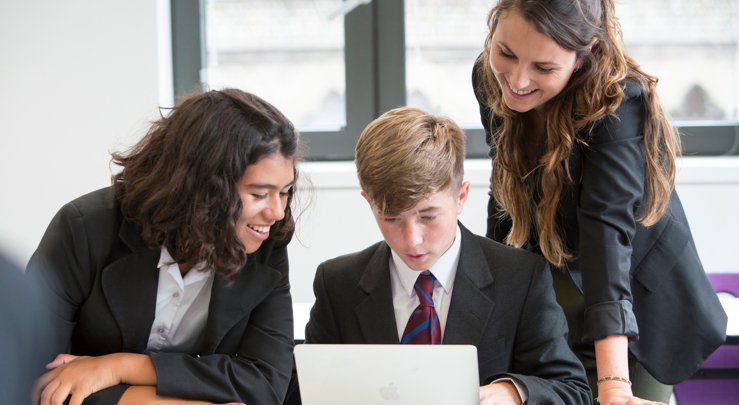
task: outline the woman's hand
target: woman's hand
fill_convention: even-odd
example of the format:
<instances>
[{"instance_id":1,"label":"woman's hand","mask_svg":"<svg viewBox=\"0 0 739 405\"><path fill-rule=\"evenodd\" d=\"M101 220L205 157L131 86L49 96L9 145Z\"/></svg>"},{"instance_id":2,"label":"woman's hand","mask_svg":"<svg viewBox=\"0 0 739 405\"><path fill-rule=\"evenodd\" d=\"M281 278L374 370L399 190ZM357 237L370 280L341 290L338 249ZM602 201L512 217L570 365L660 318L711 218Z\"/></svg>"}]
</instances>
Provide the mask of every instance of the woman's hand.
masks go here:
<instances>
[{"instance_id":1,"label":"woman's hand","mask_svg":"<svg viewBox=\"0 0 739 405\"><path fill-rule=\"evenodd\" d=\"M76 356L68 354L60 354L45 367L50 370L38 378L33 391L33 403L44 405L61 405L70 396L69 405L80 405L85 398L96 392L120 383L120 378L116 373L115 354L96 357Z\"/></svg>"},{"instance_id":2,"label":"woman's hand","mask_svg":"<svg viewBox=\"0 0 739 405\"><path fill-rule=\"evenodd\" d=\"M80 405L84 399L96 392L121 383L126 383L132 385L152 386L156 385L156 374L149 356L141 354L125 353L113 353L96 357L78 356L67 354L60 354L45 367L49 370L37 380L33 392L33 398L34 404L47 405L61 405L69 396L69 405Z\"/></svg>"},{"instance_id":3,"label":"woman's hand","mask_svg":"<svg viewBox=\"0 0 739 405\"><path fill-rule=\"evenodd\" d=\"M520 405L522 401L514 384L508 381L499 381L480 387L480 405Z\"/></svg>"}]
</instances>

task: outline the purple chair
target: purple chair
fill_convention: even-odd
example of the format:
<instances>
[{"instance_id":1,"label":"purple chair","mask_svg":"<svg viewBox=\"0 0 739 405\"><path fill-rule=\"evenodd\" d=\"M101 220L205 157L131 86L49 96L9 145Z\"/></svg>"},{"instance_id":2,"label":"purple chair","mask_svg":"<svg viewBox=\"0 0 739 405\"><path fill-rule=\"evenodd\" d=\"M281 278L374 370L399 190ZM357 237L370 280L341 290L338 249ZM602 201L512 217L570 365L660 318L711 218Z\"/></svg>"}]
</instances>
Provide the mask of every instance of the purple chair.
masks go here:
<instances>
[{"instance_id":1,"label":"purple chair","mask_svg":"<svg viewBox=\"0 0 739 405\"><path fill-rule=\"evenodd\" d=\"M732 405L739 404L739 336L727 336L727 341L708 357L696 374L688 380L674 386L674 395L678 405ZM728 293L739 298L739 273L707 273L708 278L717 293L721 292Z\"/></svg>"}]
</instances>

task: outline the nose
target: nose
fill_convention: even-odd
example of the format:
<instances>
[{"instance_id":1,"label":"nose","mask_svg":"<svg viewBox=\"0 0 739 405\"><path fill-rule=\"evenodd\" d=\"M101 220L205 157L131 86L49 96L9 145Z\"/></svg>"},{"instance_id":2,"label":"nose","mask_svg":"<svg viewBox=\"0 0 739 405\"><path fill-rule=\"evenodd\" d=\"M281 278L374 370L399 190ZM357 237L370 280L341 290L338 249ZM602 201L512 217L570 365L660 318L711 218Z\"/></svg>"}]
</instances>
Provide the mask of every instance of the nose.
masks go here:
<instances>
[{"instance_id":1,"label":"nose","mask_svg":"<svg viewBox=\"0 0 739 405\"><path fill-rule=\"evenodd\" d=\"M530 81L528 73L526 67L519 64L511 69L511 73L508 78L509 83L511 87L515 90L523 90L529 85Z\"/></svg>"},{"instance_id":2,"label":"nose","mask_svg":"<svg viewBox=\"0 0 739 405\"><path fill-rule=\"evenodd\" d=\"M271 198L266 211L266 216L271 220L275 221L279 221L283 219L285 215L285 202L281 196L276 196L278 197Z\"/></svg>"},{"instance_id":3,"label":"nose","mask_svg":"<svg viewBox=\"0 0 739 405\"><path fill-rule=\"evenodd\" d=\"M405 225L404 230L404 238L406 243L408 247L413 247L422 244L423 240L422 231L421 233L420 225L412 221L411 221Z\"/></svg>"}]
</instances>

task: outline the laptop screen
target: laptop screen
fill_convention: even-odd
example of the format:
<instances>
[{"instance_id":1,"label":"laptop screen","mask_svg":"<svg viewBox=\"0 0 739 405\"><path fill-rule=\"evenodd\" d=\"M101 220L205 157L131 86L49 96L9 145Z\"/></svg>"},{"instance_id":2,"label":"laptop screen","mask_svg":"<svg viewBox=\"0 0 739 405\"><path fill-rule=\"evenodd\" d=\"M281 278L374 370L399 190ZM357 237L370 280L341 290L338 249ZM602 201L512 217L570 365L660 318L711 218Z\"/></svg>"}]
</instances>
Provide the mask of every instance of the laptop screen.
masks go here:
<instances>
[{"instance_id":1,"label":"laptop screen","mask_svg":"<svg viewBox=\"0 0 739 405\"><path fill-rule=\"evenodd\" d=\"M295 358L301 397L303 405L351 404L358 405L384 404L467 405L479 404L479 380L476 348L471 345L394 345L300 344L295 347Z\"/></svg>"}]
</instances>

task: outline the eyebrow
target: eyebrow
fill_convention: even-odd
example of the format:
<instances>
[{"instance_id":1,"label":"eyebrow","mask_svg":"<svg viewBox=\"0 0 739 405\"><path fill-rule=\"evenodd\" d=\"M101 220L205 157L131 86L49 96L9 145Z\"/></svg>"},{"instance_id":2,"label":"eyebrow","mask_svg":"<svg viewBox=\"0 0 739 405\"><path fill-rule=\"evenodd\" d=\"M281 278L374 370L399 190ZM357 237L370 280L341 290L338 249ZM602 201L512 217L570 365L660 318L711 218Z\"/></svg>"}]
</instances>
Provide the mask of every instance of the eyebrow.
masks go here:
<instances>
[{"instance_id":1,"label":"eyebrow","mask_svg":"<svg viewBox=\"0 0 739 405\"><path fill-rule=\"evenodd\" d=\"M277 185L266 183L251 183L246 185L247 188L271 189L284 189L295 185L295 181L293 181L282 187L280 187Z\"/></svg>"},{"instance_id":2,"label":"eyebrow","mask_svg":"<svg viewBox=\"0 0 739 405\"><path fill-rule=\"evenodd\" d=\"M435 206L431 206L417 211L419 214L426 213L437 210L441 207Z\"/></svg>"},{"instance_id":3,"label":"eyebrow","mask_svg":"<svg viewBox=\"0 0 739 405\"><path fill-rule=\"evenodd\" d=\"M535 61L531 63L538 65L541 65L562 66L562 65L556 62L548 61ZM513 55L516 56L515 52L514 52L503 42L498 40L498 44L500 48Z\"/></svg>"}]
</instances>

